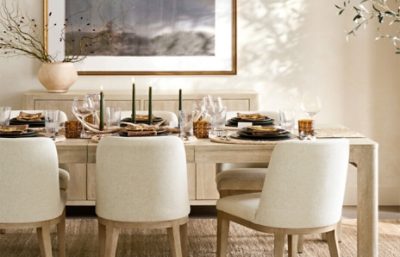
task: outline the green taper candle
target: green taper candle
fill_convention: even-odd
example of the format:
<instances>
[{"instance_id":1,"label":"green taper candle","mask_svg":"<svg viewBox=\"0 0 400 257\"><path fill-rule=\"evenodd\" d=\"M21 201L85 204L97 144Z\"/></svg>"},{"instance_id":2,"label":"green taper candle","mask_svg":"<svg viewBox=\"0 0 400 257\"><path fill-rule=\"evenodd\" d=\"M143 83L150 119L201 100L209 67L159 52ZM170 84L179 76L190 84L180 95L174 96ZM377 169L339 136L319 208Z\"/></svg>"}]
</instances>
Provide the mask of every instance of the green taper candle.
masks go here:
<instances>
[{"instance_id":1,"label":"green taper candle","mask_svg":"<svg viewBox=\"0 0 400 257\"><path fill-rule=\"evenodd\" d=\"M152 87L149 87L149 96L148 111L148 115L149 125L153 124L152 123Z\"/></svg>"},{"instance_id":2,"label":"green taper candle","mask_svg":"<svg viewBox=\"0 0 400 257\"><path fill-rule=\"evenodd\" d=\"M132 123L136 123L136 117L135 100L135 78L132 77L132 106L131 121Z\"/></svg>"},{"instance_id":3,"label":"green taper candle","mask_svg":"<svg viewBox=\"0 0 400 257\"><path fill-rule=\"evenodd\" d=\"M179 89L179 106L178 110L181 111L182 111L182 89Z\"/></svg>"},{"instance_id":4,"label":"green taper candle","mask_svg":"<svg viewBox=\"0 0 400 257\"><path fill-rule=\"evenodd\" d=\"M103 91L101 91L100 94L100 121L99 128L101 132L104 128L104 117L103 106L103 102L104 98Z\"/></svg>"}]
</instances>

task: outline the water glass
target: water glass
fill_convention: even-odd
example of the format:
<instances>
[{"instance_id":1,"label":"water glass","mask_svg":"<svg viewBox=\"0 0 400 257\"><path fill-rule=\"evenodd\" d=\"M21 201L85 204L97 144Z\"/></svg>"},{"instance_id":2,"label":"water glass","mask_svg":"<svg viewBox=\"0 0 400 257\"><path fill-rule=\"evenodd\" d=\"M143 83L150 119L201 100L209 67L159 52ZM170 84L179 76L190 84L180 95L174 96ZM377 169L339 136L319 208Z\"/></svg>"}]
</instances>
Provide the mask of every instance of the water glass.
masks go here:
<instances>
[{"instance_id":1,"label":"water glass","mask_svg":"<svg viewBox=\"0 0 400 257\"><path fill-rule=\"evenodd\" d=\"M10 116L11 112L11 107L0 107L0 125L9 125Z\"/></svg>"},{"instance_id":2,"label":"water glass","mask_svg":"<svg viewBox=\"0 0 400 257\"><path fill-rule=\"evenodd\" d=\"M226 120L227 108L225 107L221 107L223 108L217 109L215 110L211 118L211 130L210 134L216 136L221 137L225 136L225 126Z\"/></svg>"},{"instance_id":3,"label":"water glass","mask_svg":"<svg viewBox=\"0 0 400 257\"><path fill-rule=\"evenodd\" d=\"M294 110L280 110L279 113L279 125L281 128L291 132L293 132L295 125L295 121L296 115Z\"/></svg>"},{"instance_id":4,"label":"water glass","mask_svg":"<svg viewBox=\"0 0 400 257\"><path fill-rule=\"evenodd\" d=\"M106 119L106 123L108 127L118 127L120 126L121 116L121 109L118 107L107 107L106 109L106 113L105 117Z\"/></svg>"},{"instance_id":5,"label":"water glass","mask_svg":"<svg viewBox=\"0 0 400 257\"><path fill-rule=\"evenodd\" d=\"M46 134L50 136L51 138L55 139L58 133L60 125L60 114L59 110L46 110L45 113L45 126Z\"/></svg>"},{"instance_id":6,"label":"water glass","mask_svg":"<svg viewBox=\"0 0 400 257\"><path fill-rule=\"evenodd\" d=\"M185 141L190 140L191 137L193 137L193 119L194 117L192 112L188 112L180 111L179 114L180 134L181 139L182 139Z\"/></svg>"}]
</instances>

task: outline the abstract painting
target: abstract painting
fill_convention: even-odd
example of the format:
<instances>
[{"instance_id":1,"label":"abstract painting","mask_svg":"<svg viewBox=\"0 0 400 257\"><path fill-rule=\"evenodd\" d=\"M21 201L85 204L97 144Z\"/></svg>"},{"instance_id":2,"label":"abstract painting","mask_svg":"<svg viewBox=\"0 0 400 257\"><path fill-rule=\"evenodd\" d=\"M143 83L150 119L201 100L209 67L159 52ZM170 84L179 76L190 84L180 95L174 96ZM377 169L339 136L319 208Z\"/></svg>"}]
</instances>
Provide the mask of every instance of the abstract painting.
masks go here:
<instances>
[{"instance_id":1,"label":"abstract painting","mask_svg":"<svg viewBox=\"0 0 400 257\"><path fill-rule=\"evenodd\" d=\"M112 74L164 75L189 74L236 74L236 0L87 0L45 0L45 29L48 51L59 56L84 56L84 60L76 65L81 75ZM50 25L64 23L61 40L57 30Z\"/></svg>"}]
</instances>

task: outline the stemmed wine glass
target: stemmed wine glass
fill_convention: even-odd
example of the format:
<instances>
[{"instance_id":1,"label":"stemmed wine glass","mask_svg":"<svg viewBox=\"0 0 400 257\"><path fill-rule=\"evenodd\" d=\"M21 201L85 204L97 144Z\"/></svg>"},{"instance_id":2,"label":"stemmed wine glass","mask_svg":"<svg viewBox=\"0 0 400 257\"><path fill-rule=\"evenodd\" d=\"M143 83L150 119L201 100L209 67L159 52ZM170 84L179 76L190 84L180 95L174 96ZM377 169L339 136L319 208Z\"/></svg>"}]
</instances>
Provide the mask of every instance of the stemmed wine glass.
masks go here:
<instances>
[{"instance_id":1,"label":"stemmed wine glass","mask_svg":"<svg viewBox=\"0 0 400 257\"><path fill-rule=\"evenodd\" d=\"M80 114L83 118L84 119L88 117L93 114L93 109L87 96L85 96L83 101L80 101L77 97L73 99L72 108L74 112ZM82 126L81 135L80 137L83 138L87 138L89 137L86 132L84 126Z\"/></svg>"},{"instance_id":2,"label":"stemmed wine glass","mask_svg":"<svg viewBox=\"0 0 400 257\"><path fill-rule=\"evenodd\" d=\"M100 124L99 123L99 116L98 112L100 109L100 94L96 93L92 94L88 94L84 97L86 98L90 109L91 109L93 115L94 123L96 125Z\"/></svg>"},{"instance_id":3,"label":"stemmed wine glass","mask_svg":"<svg viewBox=\"0 0 400 257\"><path fill-rule=\"evenodd\" d=\"M301 105L302 106L300 106L303 111L307 113L310 118L313 119L316 114L321 111L322 106L320 98L316 95L311 93L305 93L302 98Z\"/></svg>"}]
</instances>

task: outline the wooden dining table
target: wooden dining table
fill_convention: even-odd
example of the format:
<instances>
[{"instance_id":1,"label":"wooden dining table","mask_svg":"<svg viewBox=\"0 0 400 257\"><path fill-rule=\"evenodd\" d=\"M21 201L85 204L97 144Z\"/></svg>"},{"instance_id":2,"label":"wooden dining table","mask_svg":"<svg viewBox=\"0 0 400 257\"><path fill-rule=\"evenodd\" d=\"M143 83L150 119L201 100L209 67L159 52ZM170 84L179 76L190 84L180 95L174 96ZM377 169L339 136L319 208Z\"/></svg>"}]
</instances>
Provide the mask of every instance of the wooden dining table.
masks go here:
<instances>
[{"instance_id":1,"label":"wooden dining table","mask_svg":"<svg viewBox=\"0 0 400 257\"><path fill-rule=\"evenodd\" d=\"M268 161L275 146L279 141L272 141L262 144L241 144L215 143L207 139L200 139L192 142L185 144L189 178L189 187L192 205L214 205L219 196L216 187L215 178L217 170L217 164L224 163L264 163ZM357 168L357 257L378 257L378 144L369 138L350 138L350 150L349 163ZM95 181L96 143L83 139L68 139L65 141L56 143L58 151L60 163L72 167L86 167L85 176L79 173L81 178L86 180L87 200L70 201L70 205L95 205L94 189ZM79 183L79 179L71 173L71 182Z\"/></svg>"}]
</instances>

